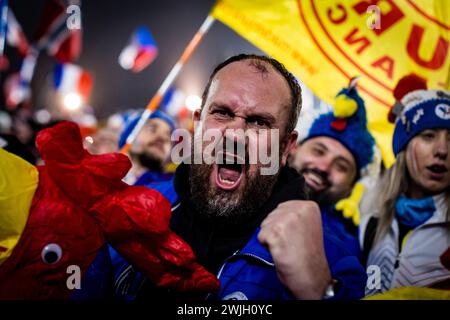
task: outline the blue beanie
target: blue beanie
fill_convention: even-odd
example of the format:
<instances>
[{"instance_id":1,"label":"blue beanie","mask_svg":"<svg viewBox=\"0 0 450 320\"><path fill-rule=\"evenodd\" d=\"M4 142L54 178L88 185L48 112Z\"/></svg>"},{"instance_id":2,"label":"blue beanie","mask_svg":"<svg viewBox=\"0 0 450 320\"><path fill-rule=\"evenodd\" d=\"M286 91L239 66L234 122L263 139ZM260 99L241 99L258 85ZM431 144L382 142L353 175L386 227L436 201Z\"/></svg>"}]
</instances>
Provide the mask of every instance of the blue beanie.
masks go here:
<instances>
[{"instance_id":1,"label":"blue beanie","mask_svg":"<svg viewBox=\"0 0 450 320\"><path fill-rule=\"evenodd\" d=\"M143 113L143 111L139 111L141 112L137 112L134 116L130 116L126 122L124 126L124 128L120 135L119 140L118 146L120 150L124 145L125 145L127 137L131 134L132 131L139 121L139 120ZM170 126L171 132L175 130L175 124L171 117L159 110L157 110L152 113L148 119L155 119L157 118L163 120Z\"/></svg>"},{"instance_id":2,"label":"blue beanie","mask_svg":"<svg viewBox=\"0 0 450 320\"><path fill-rule=\"evenodd\" d=\"M304 141L315 137L324 136L332 138L338 141L348 149L354 157L356 162L357 167L361 175L363 170L373 161L375 141L367 129L367 124L366 113L363 99L359 96L355 87L349 87L341 90L336 97L336 101L332 111L321 115L314 121Z\"/></svg>"},{"instance_id":3,"label":"blue beanie","mask_svg":"<svg viewBox=\"0 0 450 320\"><path fill-rule=\"evenodd\" d=\"M396 120L393 138L393 149L395 156L404 149L411 139L424 130L429 129L445 128L450 129L450 91L436 90L415 90L405 95L400 102L402 110Z\"/></svg>"}]
</instances>

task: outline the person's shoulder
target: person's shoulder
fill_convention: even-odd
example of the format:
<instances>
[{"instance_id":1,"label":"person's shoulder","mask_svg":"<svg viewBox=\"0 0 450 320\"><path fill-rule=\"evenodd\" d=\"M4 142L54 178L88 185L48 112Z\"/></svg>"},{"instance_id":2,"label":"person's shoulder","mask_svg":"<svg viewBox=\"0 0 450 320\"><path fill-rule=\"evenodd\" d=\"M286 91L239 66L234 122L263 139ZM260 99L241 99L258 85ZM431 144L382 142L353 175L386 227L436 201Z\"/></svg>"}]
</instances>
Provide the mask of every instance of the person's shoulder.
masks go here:
<instances>
[{"instance_id":1,"label":"person's shoulder","mask_svg":"<svg viewBox=\"0 0 450 320\"><path fill-rule=\"evenodd\" d=\"M285 166L281 168L277 182L274 187L272 195L271 194L272 202L278 204L286 201L293 200L308 200L308 197L306 189L306 185L303 176L294 169L288 166Z\"/></svg>"},{"instance_id":2,"label":"person's shoulder","mask_svg":"<svg viewBox=\"0 0 450 320\"><path fill-rule=\"evenodd\" d=\"M151 184L146 185L146 187L153 189L159 192L165 197L167 198L172 206L178 201L178 196L175 189L174 184L174 180L172 176L170 179L151 183Z\"/></svg>"}]
</instances>

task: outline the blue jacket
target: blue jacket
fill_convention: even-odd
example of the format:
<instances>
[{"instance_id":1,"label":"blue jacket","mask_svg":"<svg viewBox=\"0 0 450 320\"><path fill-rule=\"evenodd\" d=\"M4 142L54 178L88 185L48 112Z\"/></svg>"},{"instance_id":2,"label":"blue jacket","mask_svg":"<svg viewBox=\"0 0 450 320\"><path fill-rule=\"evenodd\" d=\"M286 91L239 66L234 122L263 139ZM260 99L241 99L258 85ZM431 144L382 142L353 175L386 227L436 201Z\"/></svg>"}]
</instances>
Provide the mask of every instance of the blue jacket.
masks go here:
<instances>
[{"instance_id":1,"label":"blue jacket","mask_svg":"<svg viewBox=\"0 0 450 320\"><path fill-rule=\"evenodd\" d=\"M361 250L359 245L358 236L358 228L352 223L351 219L347 219L343 216L341 212L335 210L333 206L328 206L326 207L321 207L321 214L323 225L327 227L330 231L329 233L334 235L335 237L339 239L348 252L355 256L359 258L361 257Z\"/></svg>"},{"instance_id":2,"label":"blue jacket","mask_svg":"<svg viewBox=\"0 0 450 320\"><path fill-rule=\"evenodd\" d=\"M107 300L113 298L112 289L113 270L111 262L111 258L109 252L110 246L106 244L99 251L96 257L87 270L81 279L81 289L77 289L73 290L70 296L70 300Z\"/></svg>"},{"instance_id":3,"label":"blue jacket","mask_svg":"<svg viewBox=\"0 0 450 320\"><path fill-rule=\"evenodd\" d=\"M261 245L257 239L258 229L244 248L226 260L224 264L219 272L218 277L221 283L221 288L219 293L212 297L225 300L289 300L294 298L290 292L285 288L278 278L272 257L267 249ZM325 251L331 274L333 279L338 281L338 289L333 299L358 299L364 297L364 290L366 282L366 274L364 269L357 258L347 251L340 240L333 236L328 228L328 231L324 225L324 243Z\"/></svg>"},{"instance_id":4,"label":"blue jacket","mask_svg":"<svg viewBox=\"0 0 450 320\"><path fill-rule=\"evenodd\" d=\"M275 300L280 299L287 300L295 298L282 284L278 278L273 260L268 250L260 244L257 238L259 227L244 247L240 250L226 259L217 275L221 283L221 288L218 293L209 295L207 299L228 299ZM328 225L328 220L323 220L324 240L325 251L332 278L338 281L338 288L335 299L358 299L363 297L367 277L364 269L358 259L334 233L333 226ZM139 288L144 280L143 276L128 264L116 253L112 253L112 259L115 266L115 292L118 297L129 300L135 298ZM172 182L164 181L159 188L163 187L167 193L162 193L169 198L173 207L179 207L178 197Z\"/></svg>"},{"instance_id":5,"label":"blue jacket","mask_svg":"<svg viewBox=\"0 0 450 320\"><path fill-rule=\"evenodd\" d=\"M134 184L136 186L144 186L158 191L166 197L172 204L176 199L176 195L173 188L173 173L165 173L156 171L152 171L148 170L138 178Z\"/></svg>"}]
</instances>

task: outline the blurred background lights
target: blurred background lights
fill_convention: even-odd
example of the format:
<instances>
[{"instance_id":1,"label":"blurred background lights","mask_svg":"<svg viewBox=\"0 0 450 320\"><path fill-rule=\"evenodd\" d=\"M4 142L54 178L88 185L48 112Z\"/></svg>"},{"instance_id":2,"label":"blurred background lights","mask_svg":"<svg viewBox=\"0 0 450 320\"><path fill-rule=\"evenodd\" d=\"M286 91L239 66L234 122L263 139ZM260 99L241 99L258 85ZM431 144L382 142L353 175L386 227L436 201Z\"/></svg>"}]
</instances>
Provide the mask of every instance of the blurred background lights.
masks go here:
<instances>
[{"instance_id":1,"label":"blurred background lights","mask_svg":"<svg viewBox=\"0 0 450 320\"><path fill-rule=\"evenodd\" d=\"M66 95L65 95L63 100L64 106L67 110L73 111L78 110L81 106L82 100L80 95L75 93L70 93Z\"/></svg>"},{"instance_id":2,"label":"blurred background lights","mask_svg":"<svg viewBox=\"0 0 450 320\"><path fill-rule=\"evenodd\" d=\"M41 109L37 111L36 110L35 117L38 123L42 124L46 124L50 122L51 118L51 116L50 112L45 109Z\"/></svg>"},{"instance_id":3,"label":"blurred background lights","mask_svg":"<svg viewBox=\"0 0 450 320\"><path fill-rule=\"evenodd\" d=\"M94 140L92 136L87 136L85 139L86 142L92 144L94 143Z\"/></svg>"},{"instance_id":4,"label":"blurred background lights","mask_svg":"<svg viewBox=\"0 0 450 320\"><path fill-rule=\"evenodd\" d=\"M199 96L195 95L189 95L186 99L186 107L191 111L195 111L195 110L200 108L201 106L202 100Z\"/></svg>"}]
</instances>

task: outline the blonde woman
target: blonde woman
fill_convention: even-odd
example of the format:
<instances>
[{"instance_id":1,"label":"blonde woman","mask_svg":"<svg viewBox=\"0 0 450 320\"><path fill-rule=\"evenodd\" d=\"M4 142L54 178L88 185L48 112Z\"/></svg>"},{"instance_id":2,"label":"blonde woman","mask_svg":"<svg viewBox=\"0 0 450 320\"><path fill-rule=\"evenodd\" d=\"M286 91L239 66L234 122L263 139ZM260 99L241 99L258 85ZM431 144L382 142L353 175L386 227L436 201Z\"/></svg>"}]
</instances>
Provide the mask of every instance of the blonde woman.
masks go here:
<instances>
[{"instance_id":1,"label":"blonde woman","mask_svg":"<svg viewBox=\"0 0 450 320\"><path fill-rule=\"evenodd\" d=\"M367 260L367 267L379 271L380 281L366 287L366 294L370 295L387 291L392 288L408 286L430 286L450 289L450 272L448 263L450 240L450 91L426 90L422 89L421 80L411 75L402 80L394 93L398 101L392 110L396 116L395 129L393 139L393 149L396 156L395 164L384 173L373 193L370 211L365 214L361 224L360 243L363 249L363 258ZM411 88L415 89L402 97L404 92Z\"/></svg>"}]
</instances>

